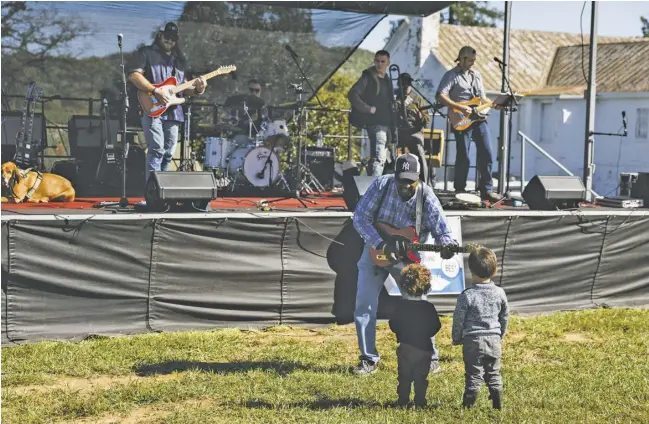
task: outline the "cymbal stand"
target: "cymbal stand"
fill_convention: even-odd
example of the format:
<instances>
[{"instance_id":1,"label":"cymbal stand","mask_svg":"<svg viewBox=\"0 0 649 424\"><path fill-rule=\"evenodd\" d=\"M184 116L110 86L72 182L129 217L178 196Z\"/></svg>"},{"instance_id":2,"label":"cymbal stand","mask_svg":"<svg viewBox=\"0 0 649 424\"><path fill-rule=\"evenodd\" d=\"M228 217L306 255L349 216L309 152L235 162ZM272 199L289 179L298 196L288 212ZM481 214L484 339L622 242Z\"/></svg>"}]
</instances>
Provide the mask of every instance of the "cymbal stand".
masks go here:
<instances>
[{"instance_id":1,"label":"cymbal stand","mask_svg":"<svg viewBox=\"0 0 649 424\"><path fill-rule=\"evenodd\" d=\"M191 131L191 127L192 103L187 101L187 108L186 117L184 125L183 138L183 145L182 156L179 168L180 171L195 171L195 154L191 146L190 135Z\"/></svg>"},{"instance_id":2,"label":"cymbal stand","mask_svg":"<svg viewBox=\"0 0 649 424\"><path fill-rule=\"evenodd\" d=\"M243 103L244 107L244 111L249 121L249 139L252 139L252 130L254 126L254 128L256 133L258 133L258 130L254 124L252 118L249 113L249 109L246 102L244 101Z\"/></svg>"}]
</instances>

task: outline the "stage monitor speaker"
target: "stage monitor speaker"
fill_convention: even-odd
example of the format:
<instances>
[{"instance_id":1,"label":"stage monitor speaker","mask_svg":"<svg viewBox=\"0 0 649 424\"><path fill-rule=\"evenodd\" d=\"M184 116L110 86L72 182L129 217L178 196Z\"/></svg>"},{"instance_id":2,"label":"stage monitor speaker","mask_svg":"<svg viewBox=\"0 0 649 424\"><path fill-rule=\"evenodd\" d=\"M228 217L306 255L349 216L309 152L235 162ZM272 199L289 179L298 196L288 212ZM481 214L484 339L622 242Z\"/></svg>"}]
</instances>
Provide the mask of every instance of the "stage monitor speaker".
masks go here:
<instances>
[{"instance_id":1,"label":"stage monitor speaker","mask_svg":"<svg viewBox=\"0 0 649 424\"><path fill-rule=\"evenodd\" d=\"M578 204L586 198L586 190L580 178L576 176L541 176L537 175L529 181L524 190L522 196L531 210L552 210L574 208L578 208Z\"/></svg>"},{"instance_id":2,"label":"stage monitor speaker","mask_svg":"<svg viewBox=\"0 0 649 424\"><path fill-rule=\"evenodd\" d=\"M335 152L335 148L324 147L306 146L304 152L304 162L307 167L323 186L327 190L332 190L334 185Z\"/></svg>"},{"instance_id":3,"label":"stage monitor speaker","mask_svg":"<svg viewBox=\"0 0 649 424\"><path fill-rule=\"evenodd\" d=\"M638 172L636 181L633 184L631 188L631 198L642 199L646 208L649 204L649 172Z\"/></svg>"},{"instance_id":4,"label":"stage monitor speaker","mask_svg":"<svg viewBox=\"0 0 649 424\"><path fill-rule=\"evenodd\" d=\"M90 148L98 149L100 152L103 145L106 131L103 127L101 117L95 116L74 115L68 120L69 141L72 155L78 156L80 151L82 152ZM109 142L116 146L117 140L117 135L120 129L119 120L107 120L109 128Z\"/></svg>"},{"instance_id":5,"label":"stage monitor speaker","mask_svg":"<svg viewBox=\"0 0 649 424\"><path fill-rule=\"evenodd\" d=\"M182 172L178 171L170 172L160 172L154 171L150 176L146 184L145 197L147 204L147 209L157 211L163 211L174 208L180 203L185 211L199 211L206 210L209 205L209 202L217 197L217 184L215 176L212 172Z\"/></svg>"},{"instance_id":6,"label":"stage monitor speaker","mask_svg":"<svg viewBox=\"0 0 649 424\"><path fill-rule=\"evenodd\" d=\"M22 118L22 112L14 111L2 112L1 133L1 142L3 151L2 160L3 164L6 160L5 160L4 150L9 146L16 146L16 137L20 130ZM47 136L43 131L45 128L45 122L41 113L35 113L34 116L32 131L32 141L41 141L41 146L47 146ZM9 159L9 161L13 159L13 153ZM29 121L25 123L28 125ZM13 152L15 154L15 148Z\"/></svg>"}]
</instances>

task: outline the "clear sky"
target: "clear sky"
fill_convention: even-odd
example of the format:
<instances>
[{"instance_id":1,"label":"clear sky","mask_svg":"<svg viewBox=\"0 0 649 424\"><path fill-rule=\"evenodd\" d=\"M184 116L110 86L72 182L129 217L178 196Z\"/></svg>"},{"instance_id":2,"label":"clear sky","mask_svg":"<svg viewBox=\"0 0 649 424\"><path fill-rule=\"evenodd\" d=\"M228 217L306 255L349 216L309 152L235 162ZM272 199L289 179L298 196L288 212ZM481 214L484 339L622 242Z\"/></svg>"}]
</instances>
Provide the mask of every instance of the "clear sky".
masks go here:
<instances>
[{"instance_id":1,"label":"clear sky","mask_svg":"<svg viewBox=\"0 0 649 424\"><path fill-rule=\"evenodd\" d=\"M580 18L583 2L567 1L514 1L512 5L512 12L511 25L512 29L522 29L559 32L580 33ZM640 15L649 18L649 1L599 1L598 6L598 34L604 36L642 36L641 28ZM390 15L379 24L361 45L361 48L373 51L381 49L384 45L384 39L389 34L390 20L396 20L402 17ZM590 23L590 2L588 2L584 11L582 24L585 33L589 33ZM504 10L504 2L487 2L492 7ZM502 22L499 27L503 26Z\"/></svg>"}]
</instances>

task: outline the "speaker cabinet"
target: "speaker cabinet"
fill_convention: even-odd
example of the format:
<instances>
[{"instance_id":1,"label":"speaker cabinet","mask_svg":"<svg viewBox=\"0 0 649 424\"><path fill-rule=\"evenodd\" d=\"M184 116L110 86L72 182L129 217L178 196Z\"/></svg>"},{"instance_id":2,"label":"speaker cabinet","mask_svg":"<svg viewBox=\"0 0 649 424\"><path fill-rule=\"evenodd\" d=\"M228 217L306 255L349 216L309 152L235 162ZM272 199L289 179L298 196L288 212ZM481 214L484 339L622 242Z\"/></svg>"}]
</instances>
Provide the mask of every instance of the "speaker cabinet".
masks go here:
<instances>
[{"instance_id":1,"label":"speaker cabinet","mask_svg":"<svg viewBox=\"0 0 649 424\"><path fill-rule=\"evenodd\" d=\"M335 152L335 148L308 146L304 150L304 163L323 186L327 190L332 190L334 185Z\"/></svg>"},{"instance_id":2,"label":"speaker cabinet","mask_svg":"<svg viewBox=\"0 0 649 424\"><path fill-rule=\"evenodd\" d=\"M585 199L586 195L586 190L580 178L576 176L539 176L537 175L529 181L524 190L522 196L531 210L553 210L560 209L577 208L579 203Z\"/></svg>"},{"instance_id":3,"label":"speaker cabinet","mask_svg":"<svg viewBox=\"0 0 649 424\"><path fill-rule=\"evenodd\" d=\"M209 202L217 197L217 184L215 176L212 172L155 172L151 173L146 185L145 197L147 204L147 209L155 211L163 211L174 208L180 203L186 211L199 211L206 210L209 205Z\"/></svg>"},{"instance_id":4,"label":"speaker cabinet","mask_svg":"<svg viewBox=\"0 0 649 424\"><path fill-rule=\"evenodd\" d=\"M638 172L636 181L632 185L630 193L632 198L642 199L645 206L649 205L649 173L645 172Z\"/></svg>"},{"instance_id":5,"label":"speaker cabinet","mask_svg":"<svg viewBox=\"0 0 649 424\"><path fill-rule=\"evenodd\" d=\"M107 133L109 134L109 144L115 145L117 142L117 135L120 129L118 120L109 120L103 123L99 116L92 116L72 115L68 121L69 141L71 150L73 155L78 155L77 150L79 147L82 151L88 148L101 149ZM108 129L104 128L107 123Z\"/></svg>"},{"instance_id":6,"label":"speaker cabinet","mask_svg":"<svg viewBox=\"0 0 649 424\"><path fill-rule=\"evenodd\" d=\"M2 112L1 133L1 142L3 150L7 145L16 146L16 137L21 128L22 112L14 111ZM44 120L42 114L35 112L34 117L32 131L32 141L41 141L44 146L46 145L46 133L44 132L45 126ZM29 123L29 117L27 117L26 127Z\"/></svg>"}]
</instances>

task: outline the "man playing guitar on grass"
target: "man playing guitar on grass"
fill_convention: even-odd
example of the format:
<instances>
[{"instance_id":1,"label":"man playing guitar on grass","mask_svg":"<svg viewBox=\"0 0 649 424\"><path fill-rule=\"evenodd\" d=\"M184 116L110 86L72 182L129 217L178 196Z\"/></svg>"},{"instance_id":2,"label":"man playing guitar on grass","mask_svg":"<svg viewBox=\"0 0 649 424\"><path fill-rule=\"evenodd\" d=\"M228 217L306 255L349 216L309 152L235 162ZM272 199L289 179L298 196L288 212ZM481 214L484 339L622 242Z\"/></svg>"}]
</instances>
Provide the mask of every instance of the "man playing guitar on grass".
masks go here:
<instances>
[{"instance_id":1,"label":"man playing guitar on grass","mask_svg":"<svg viewBox=\"0 0 649 424\"><path fill-rule=\"evenodd\" d=\"M149 46L145 46L138 50L130 67L128 78L138 89L153 94L159 102L165 105L172 99L162 90L154 88L153 84L159 84L171 76L175 76L179 83L185 82L185 59L178 46L178 26L172 22L165 24L164 31L159 31L153 44ZM147 181L152 171L166 171L171 161L177 144L179 126L184 120L183 110L181 105L169 107L163 115L153 118L143 113L141 119L143 131L148 147L147 156L146 175ZM183 91L184 96L193 96L203 94L207 85L203 78L199 78L192 89Z\"/></svg>"},{"instance_id":2,"label":"man playing guitar on grass","mask_svg":"<svg viewBox=\"0 0 649 424\"><path fill-rule=\"evenodd\" d=\"M469 147L472 138L475 142L477 149L477 169L479 173L479 188L482 199L496 202L500 200L500 196L492 191L492 154L490 134L486 119L482 119L473 123L470 127L463 131L454 131L456 143L456 156L454 186L456 193L465 192L470 162L469 155ZM459 65L445 73L439 85L436 96L437 100L449 107L449 115L452 107L461 110L464 114L469 115L473 113L473 108L457 103L471 100L475 97L480 97L484 103L489 102L484 90L481 73L476 70L471 69L475 63L477 54L476 50L469 46L465 46L460 49L456 61Z\"/></svg>"},{"instance_id":3,"label":"man playing guitar on grass","mask_svg":"<svg viewBox=\"0 0 649 424\"><path fill-rule=\"evenodd\" d=\"M383 240L374 225L378 221L384 222L398 228L416 226L417 202L421 198L421 233L419 237L422 243L429 243L434 239L435 243L443 245L456 245L450 234L450 230L441 206L431 187L420 182L420 165L417 156L407 152L396 159L395 174L381 175L373 181L358 203L354 212L353 225L365 242L363 253L358 263L358 277L356 301L354 316L360 353L360 362L353 372L358 375L366 375L377 371L379 356L376 347L376 318L379 294L389 271L398 280L400 270L397 262L407 254L407 244L402 241ZM382 249L395 266L380 269L371 261L370 248ZM441 370L438 360L438 353L433 340L433 354L430 372L435 373ZM441 255L443 259L450 259L454 254L451 250L443 249Z\"/></svg>"}]
</instances>

